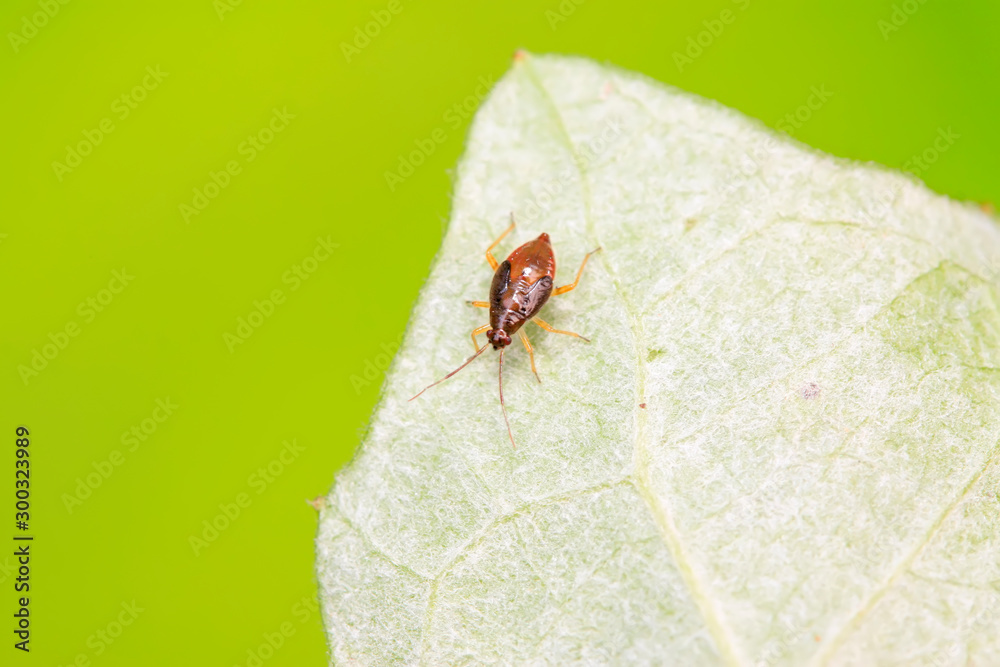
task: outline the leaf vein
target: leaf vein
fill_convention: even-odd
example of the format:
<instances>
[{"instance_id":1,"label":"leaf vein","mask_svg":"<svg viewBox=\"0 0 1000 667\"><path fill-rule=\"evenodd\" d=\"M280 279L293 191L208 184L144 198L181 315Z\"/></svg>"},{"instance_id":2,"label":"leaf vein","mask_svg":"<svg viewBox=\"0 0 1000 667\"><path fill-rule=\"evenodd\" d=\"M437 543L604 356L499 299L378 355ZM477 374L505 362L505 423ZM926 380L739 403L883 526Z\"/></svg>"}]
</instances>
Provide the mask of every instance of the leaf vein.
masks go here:
<instances>
[{"instance_id":1,"label":"leaf vein","mask_svg":"<svg viewBox=\"0 0 1000 667\"><path fill-rule=\"evenodd\" d=\"M969 480L954 500L947 506L930 526L922 538L911 551L902 557L884 580L862 603L854 613L849 616L850 620L841 627L825 649L816 655L812 664L828 664L835 652L858 627L866 614L886 595L896 582L908 569L930 543L951 514L960 506L971 490L991 466L995 464L1000 453L1000 440L986 458L984 464Z\"/></svg>"},{"instance_id":2,"label":"leaf vein","mask_svg":"<svg viewBox=\"0 0 1000 667\"><path fill-rule=\"evenodd\" d=\"M725 661L733 665L744 664L737 654L733 632L725 623L722 613L717 609L695 571L680 534L673 520L669 507L651 492L649 474L645 427L646 416L638 406L635 410L636 432L634 450L636 488L648 506L694 602L701 614ZM529 61L525 65L526 72L543 97L579 173L584 203L586 224L590 234L599 245L591 210L591 197L588 178L556 103ZM643 404L645 392L645 364L640 350L641 332L635 309L625 294L620 281L609 260L601 259L611 277L618 297L629 316L629 329L632 336L637 376L635 405Z\"/></svg>"},{"instance_id":3,"label":"leaf vein","mask_svg":"<svg viewBox=\"0 0 1000 667\"><path fill-rule=\"evenodd\" d=\"M438 571L431 580L431 587L420 638L420 664L426 664L426 655L429 648L430 627L433 620L440 584L444 577L471 552L483 543L488 536L499 526L526 515L537 508L550 506L621 486L634 485L634 481L630 477L587 487L568 492L530 501L507 513L496 517L471 536Z\"/></svg>"}]
</instances>

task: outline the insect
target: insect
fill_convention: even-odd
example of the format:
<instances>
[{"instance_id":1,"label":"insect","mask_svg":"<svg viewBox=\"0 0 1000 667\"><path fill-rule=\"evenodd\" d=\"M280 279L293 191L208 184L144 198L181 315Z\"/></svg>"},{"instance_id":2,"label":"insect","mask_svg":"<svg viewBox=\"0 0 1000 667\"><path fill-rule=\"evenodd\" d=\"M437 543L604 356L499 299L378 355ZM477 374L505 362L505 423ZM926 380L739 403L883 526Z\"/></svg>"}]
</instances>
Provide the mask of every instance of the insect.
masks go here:
<instances>
[{"instance_id":1,"label":"insect","mask_svg":"<svg viewBox=\"0 0 1000 667\"><path fill-rule=\"evenodd\" d=\"M516 448L503 397L502 371L505 348L511 344L513 335L518 334L529 355L532 370L537 380L541 382L535 363L532 345L522 327L529 320L548 332L567 335L590 341L579 334L554 328L536 315L551 296L567 293L577 287L584 268L590 256L602 248L597 248L585 256L572 283L553 288L556 265L549 235L545 233L515 249L504 262L498 262L491 252L516 227L512 213L510 226L486 249L486 258L494 272L488 301L468 301L468 305L490 309L490 322L471 331L472 344L477 351L460 366L446 376L426 387L410 399L412 401L428 389L450 378L467 366L490 346L500 351L498 376L500 402L511 444ZM477 336L484 332L488 341L481 348L478 344Z\"/></svg>"}]
</instances>

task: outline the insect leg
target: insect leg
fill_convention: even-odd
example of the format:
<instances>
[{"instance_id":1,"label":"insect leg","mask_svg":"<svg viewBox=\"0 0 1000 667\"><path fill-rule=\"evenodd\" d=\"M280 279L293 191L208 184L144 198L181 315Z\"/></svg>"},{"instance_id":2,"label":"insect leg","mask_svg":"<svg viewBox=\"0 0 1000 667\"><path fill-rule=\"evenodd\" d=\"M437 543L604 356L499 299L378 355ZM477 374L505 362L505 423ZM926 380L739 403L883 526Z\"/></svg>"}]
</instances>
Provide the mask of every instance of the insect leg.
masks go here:
<instances>
[{"instance_id":1,"label":"insect leg","mask_svg":"<svg viewBox=\"0 0 1000 667\"><path fill-rule=\"evenodd\" d=\"M576 288L581 276L583 270L590 256L591 255L601 250L600 247L586 254L579 268L574 281L570 284L558 287L552 291L552 295L559 295L570 291Z\"/></svg>"},{"instance_id":2,"label":"insect leg","mask_svg":"<svg viewBox=\"0 0 1000 667\"><path fill-rule=\"evenodd\" d=\"M465 303L473 306L483 308L489 308L490 306L489 302L483 301L472 301L470 300Z\"/></svg>"},{"instance_id":3,"label":"insect leg","mask_svg":"<svg viewBox=\"0 0 1000 667\"><path fill-rule=\"evenodd\" d=\"M519 333L523 344L529 354L530 361L532 370L536 377L539 383L542 383L536 367L533 352L533 348L528 339L528 338L522 329Z\"/></svg>"},{"instance_id":4,"label":"insect leg","mask_svg":"<svg viewBox=\"0 0 1000 667\"><path fill-rule=\"evenodd\" d=\"M511 213L511 223L507 229L486 249L486 256L487 260L494 271L498 268L499 264L491 252L515 227L515 223L513 217L513 213Z\"/></svg>"},{"instance_id":5,"label":"insect leg","mask_svg":"<svg viewBox=\"0 0 1000 667\"><path fill-rule=\"evenodd\" d=\"M531 321L532 321L545 330L552 333L563 334L579 338L587 342L591 342L589 339L581 335L570 331L560 330L554 328L546 322L535 316Z\"/></svg>"},{"instance_id":6,"label":"insect leg","mask_svg":"<svg viewBox=\"0 0 1000 667\"><path fill-rule=\"evenodd\" d=\"M471 334L471 338L475 349L478 351L479 347L476 340L476 336L487 331L491 327L488 323L473 330Z\"/></svg>"}]
</instances>

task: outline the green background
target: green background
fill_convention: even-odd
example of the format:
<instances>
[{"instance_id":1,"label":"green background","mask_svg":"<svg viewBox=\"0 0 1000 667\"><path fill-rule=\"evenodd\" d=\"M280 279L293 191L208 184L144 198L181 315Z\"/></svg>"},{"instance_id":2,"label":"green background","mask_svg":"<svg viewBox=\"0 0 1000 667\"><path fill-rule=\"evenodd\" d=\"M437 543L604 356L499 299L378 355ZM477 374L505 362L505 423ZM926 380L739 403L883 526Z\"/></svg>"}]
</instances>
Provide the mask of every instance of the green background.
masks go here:
<instances>
[{"instance_id":1,"label":"green background","mask_svg":"<svg viewBox=\"0 0 1000 667\"><path fill-rule=\"evenodd\" d=\"M864 0L812 3L749 0L684 3L584 1L454 3L398 0L400 11L356 54L342 49L389 2L211 1L161 3L9 0L0 11L3 154L0 194L0 272L3 288L0 407L7 454L0 459L0 541L13 545L14 429L23 423L32 431L32 652L12 649L13 556L0 555L1 663L125 665L245 665L270 633L289 634L263 665L324 665L326 650L319 617L301 602L314 599L313 548L316 514L303 500L326 493L336 470L349 460L377 397L384 369L437 248L448 216L452 173L470 123L454 107L475 104L477 86L504 73L515 49L588 55L718 100L775 126L822 85L833 95L795 131L795 138L833 154L901 167L949 128L960 137L919 174L933 190L981 202L1000 199L1000 134L994 129L1000 102L1000 4L897 1L899 29L889 32L895 3ZM385 173L432 135L441 141L414 173L390 189ZM240 169L197 216L180 211L230 160ZM104 119L114 128L70 172L52 167ZM240 344L225 339L275 289L284 302ZM251 503L197 553L190 540L239 497ZM34 355L71 322L80 328L36 375L21 377ZM250 162L245 140L268 125L276 108L294 116ZM318 236L339 245L296 289L292 273L317 247ZM293 438L302 450L262 487L255 471L268 466ZM133 600L144 611L108 645L98 638ZM122 433L144 424L154 431L132 452L122 441ZM674 57L708 28L701 53L680 67ZM77 504L65 500L89 474L101 483ZM42 6L59 8L34 34L23 26ZM125 117L120 97L144 82L148 85ZM135 277L118 293L102 292L121 269ZM161 423L153 422L157 398L179 406ZM100 312L88 312L86 299L109 299ZM158 83L147 76L147 66L165 73ZM733 21L713 24L727 8ZM456 318L473 316L456 302Z\"/></svg>"}]
</instances>

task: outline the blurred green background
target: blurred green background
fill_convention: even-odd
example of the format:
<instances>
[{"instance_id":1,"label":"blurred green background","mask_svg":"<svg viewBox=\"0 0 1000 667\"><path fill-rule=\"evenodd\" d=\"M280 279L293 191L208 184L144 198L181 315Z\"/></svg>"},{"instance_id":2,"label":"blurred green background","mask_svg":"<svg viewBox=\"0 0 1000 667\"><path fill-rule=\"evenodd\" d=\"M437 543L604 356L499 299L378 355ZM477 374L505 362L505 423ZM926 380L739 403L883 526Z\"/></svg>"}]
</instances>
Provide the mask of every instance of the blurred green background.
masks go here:
<instances>
[{"instance_id":1,"label":"blurred green background","mask_svg":"<svg viewBox=\"0 0 1000 667\"><path fill-rule=\"evenodd\" d=\"M1 9L0 84L4 141L0 198L0 272L3 288L0 402L5 446L0 541L13 546L14 427L31 429L32 496L31 653L12 648L14 557L0 554L3 665L322 665L327 652L314 600L313 548L316 514L304 501L328 491L334 472L350 458L376 400L383 373L435 253L450 209L451 175L484 83L502 76L515 49L587 55L718 100L832 154L912 169L936 191L980 202L1000 199L1000 134L994 129L1000 102L1000 5L994 2L724 0L698 3L589 0L486 2L186 0L162 3L7 0ZM430 138L435 150L401 180L398 162ZM942 131L959 137L930 161L915 163ZM827 100L807 108L817 89Z\"/></svg>"}]
</instances>

